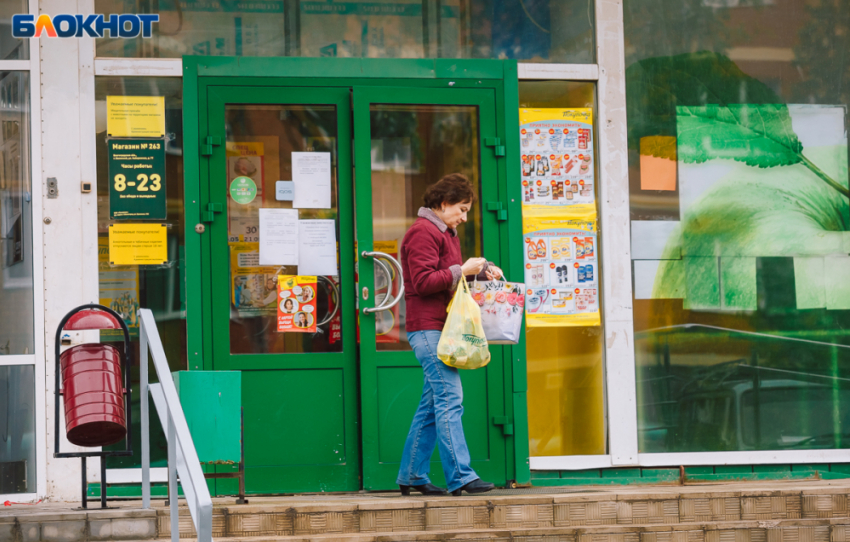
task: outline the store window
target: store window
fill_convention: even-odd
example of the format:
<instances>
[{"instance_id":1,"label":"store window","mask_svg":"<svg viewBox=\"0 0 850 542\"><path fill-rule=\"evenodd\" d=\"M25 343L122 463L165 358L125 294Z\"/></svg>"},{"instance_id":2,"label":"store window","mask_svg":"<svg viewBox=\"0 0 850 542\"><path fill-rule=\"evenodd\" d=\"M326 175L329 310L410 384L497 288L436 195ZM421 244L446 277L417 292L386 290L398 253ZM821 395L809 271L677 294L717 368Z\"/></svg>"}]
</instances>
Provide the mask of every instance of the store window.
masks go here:
<instances>
[{"instance_id":1,"label":"store window","mask_svg":"<svg viewBox=\"0 0 850 542\"><path fill-rule=\"evenodd\" d=\"M758 0L734 2L699 0L628 0L624 3L632 250L639 445L640 453L713 451L834 449L850 447L850 432L845 424L850 411L850 223L847 131L850 96L850 67L845 58L850 45L850 4L842 0Z\"/></svg>"},{"instance_id":2,"label":"store window","mask_svg":"<svg viewBox=\"0 0 850 542\"><path fill-rule=\"evenodd\" d=\"M363 3L344 0L316 1L282 0L220 2L161 0L128 2L116 0L95 0L97 13L160 13L160 22L154 26L155 36L151 39L106 38L97 40L97 55L103 57L178 57L185 55L344 57L384 58L512 58L534 62L594 63L594 1L588 0L381 0Z\"/></svg>"},{"instance_id":3,"label":"store window","mask_svg":"<svg viewBox=\"0 0 850 542\"><path fill-rule=\"evenodd\" d=\"M25 72L0 72L0 359L11 356L29 355L35 358L32 200L31 183L29 74ZM32 493L36 492L35 391L35 366L31 362L27 364L0 366L0 494Z\"/></svg>"},{"instance_id":4,"label":"store window","mask_svg":"<svg viewBox=\"0 0 850 542\"><path fill-rule=\"evenodd\" d=\"M140 307L150 309L153 313L171 371L187 370L187 360L184 256L184 194L182 148L182 79L175 78L99 77L95 81L96 140L97 166L99 303L111 308L123 316L130 330L135 364L131 370L134 410L139 409L139 322L136 315ZM164 96L165 116L165 176L160 181L166 192L166 219L152 221L133 219L132 223L165 224L167 229L167 261L162 265L129 265L115 266L110 263L108 237L109 225L127 223L127 220L110 220L110 185L107 142L107 96ZM166 466L167 446L159 422L151 421L151 460L153 466ZM108 468L140 466L140 453L138 448L132 457L107 458ZM131 430L134 448L140 447L140 416L134 416ZM119 333L101 331L101 342L122 340ZM156 381L156 373L150 361L149 372L152 381ZM124 444L119 442L115 449L123 449ZM158 415L152 409L151 415L154 419Z\"/></svg>"},{"instance_id":5,"label":"store window","mask_svg":"<svg viewBox=\"0 0 850 542\"><path fill-rule=\"evenodd\" d=\"M16 14L25 13L29 13L28 0L4 0L0 5L0 60L25 60L29 59L29 39L12 38L12 16Z\"/></svg>"},{"instance_id":6,"label":"store window","mask_svg":"<svg viewBox=\"0 0 850 542\"><path fill-rule=\"evenodd\" d=\"M549 312L553 318L563 314L561 325L543 327L526 324L529 441L531 456L597 455L606 453L607 442L604 399L604 343L601 325L573 321L580 311L576 289L587 281L586 267L596 265L601 259L589 256L601 248L588 243L587 258L576 259L579 245L584 252L584 243L558 246L551 239L546 247L549 252L542 267L549 267L548 286L562 282L570 287L556 287L549 291L539 290L527 273L525 282L532 292L526 299L527 314ZM553 216L568 213L574 206L557 204L566 202L555 194L581 199L583 189L570 194L570 188L558 184L578 179L574 174L586 168L587 172L580 177L583 186L593 178L594 160L585 160L567 147L567 135L561 136L556 130L557 142L551 141L548 130L543 130L543 139L537 133L522 145L521 152L526 156L540 154L538 144L553 154L536 163L545 170L539 177L536 170L523 179L533 181L523 191L532 190L523 202L530 204L546 202ZM596 87L594 83L556 81L521 81L519 85L520 110L538 110L559 111L558 117L563 117L563 110L587 110L596 113ZM584 196L599 215L596 200L598 189L593 182L592 195ZM524 205L524 222L528 223L532 205ZM601 314L598 295L596 310L588 310L584 315ZM595 155L592 146L578 154ZM561 258L552 259L554 250L562 250ZM594 271L598 278L601 274L597 266ZM597 279L589 284L599 287ZM582 270L582 279L576 272Z\"/></svg>"}]
</instances>

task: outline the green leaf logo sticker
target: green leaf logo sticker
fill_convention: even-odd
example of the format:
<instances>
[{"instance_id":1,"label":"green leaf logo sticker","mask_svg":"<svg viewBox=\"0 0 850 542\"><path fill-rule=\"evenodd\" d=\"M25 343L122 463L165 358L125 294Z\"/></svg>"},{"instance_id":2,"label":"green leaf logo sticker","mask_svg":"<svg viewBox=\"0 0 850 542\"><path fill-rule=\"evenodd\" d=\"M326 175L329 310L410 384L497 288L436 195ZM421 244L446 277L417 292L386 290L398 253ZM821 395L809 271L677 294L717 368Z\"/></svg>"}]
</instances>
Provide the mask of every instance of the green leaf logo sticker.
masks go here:
<instances>
[{"instance_id":1,"label":"green leaf logo sticker","mask_svg":"<svg viewBox=\"0 0 850 542\"><path fill-rule=\"evenodd\" d=\"M241 176L234 178L230 185L230 194L234 202L245 205L251 202L255 199L257 192L257 188L253 179L245 176Z\"/></svg>"}]
</instances>

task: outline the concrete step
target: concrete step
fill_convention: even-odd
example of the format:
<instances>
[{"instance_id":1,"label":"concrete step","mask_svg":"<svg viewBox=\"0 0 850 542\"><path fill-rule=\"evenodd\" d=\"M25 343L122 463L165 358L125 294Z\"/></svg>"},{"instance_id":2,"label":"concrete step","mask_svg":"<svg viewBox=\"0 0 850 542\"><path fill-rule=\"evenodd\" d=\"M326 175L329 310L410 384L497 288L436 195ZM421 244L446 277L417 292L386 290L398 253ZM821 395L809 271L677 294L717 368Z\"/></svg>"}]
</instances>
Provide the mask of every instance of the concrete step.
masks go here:
<instances>
[{"instance_id":1,"label":"concrete step","mask_svg":"<svg viewBox=\"0 0 850 542\"><path fill-rule=\"evenodd\" d=\"M448 541L485 542L847 542L850 538L850 519L835 519L783 520L684 523L673 525L610 525L582 528L567 528L561 527L494 529L447 530L381 533L344 533L313 535L237 537L228 538L228 542L304 542L308 541L333 542L440 542ZM160 539L164 542L170 539Z\"/></svg>"},{"instance_id":2,"label":"concrete step","mask_svg":"<svg viewBox=\"0 0 850 542\"><path fill-rule=\"evenodd\" d=\"M157 514L155 510L124 509L92 510L76 510L46 511L33 507L2 510L0 517L0 542L64 542L151 539L157 537Z\"/></svg>"},{"instance_id":3,"label":"concrete step","mask_svg":"<svg viewBox=\"0 0 850 542\"><path fill-rule=\"evenodd\" d=\"M850 519L850 486L821 485L804 488L748 489L729 491L729 486L693 488L658 488L652 491L598 491L551 494L501 495L477 497L402 497L390 494L316 498L256 499L249 505L222 504L215 507L213 518L213 536L217 538L308 536L331 535L432 532L455 532L488 530L590 528L605 526L642 527L708 523L829 519ZM180 508L180 538L196 537L187 509ZM158 536L170 536L170 518L168 509L161 508L157 510Z\"/></svg>"}]
</instances>

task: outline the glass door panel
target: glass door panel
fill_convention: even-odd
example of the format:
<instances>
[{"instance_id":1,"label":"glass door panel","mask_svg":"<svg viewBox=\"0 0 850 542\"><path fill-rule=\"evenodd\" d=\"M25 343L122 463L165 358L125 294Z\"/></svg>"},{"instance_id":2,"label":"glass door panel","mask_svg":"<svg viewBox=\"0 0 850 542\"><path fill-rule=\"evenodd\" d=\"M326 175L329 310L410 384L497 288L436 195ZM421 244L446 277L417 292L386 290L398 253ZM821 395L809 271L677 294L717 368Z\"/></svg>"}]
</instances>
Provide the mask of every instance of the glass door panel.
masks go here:
<instances>
[{"instance_id":1,"label":"glass door panel","mask_svg":"<svg viewBox=\"0 0 850 542\"><path fill-rule=\"evenodd\" d=\"M354 88L354 125L357 163L369 165L356 170L358 260L360 284L376 288L360 300L360 359L363 477L364 489L389 489L395 484L401 452L423 385L422 370L407 342L404 301L389 311L365 312L385 303L388 291L393 297L399 294L401 278L393 271L392 260L362 253L382 252L397 260L403 236L416 219L426 188L448 173L461 172L469 178L479 195L467 222L458 228L463 257L483 256L499 264L499 229L493 213L482 210L486 201L497 201L497 164L492 150L482 146L483 138L496 135L495 102L493 90L456 89ZM504 416L502 347L493 346L491 364L484 369L462 372L465 412L463 422L473 466L482 478L503 484L506 475L504 434L491 423L493 416ZM444 483L439 458L435 452L431 472L433 483Z\"/></svg>"},{"instance_id":2,"label":"glass door panel","mask_svg":"<svg viewBox=\"0 0 850 542\"><path fill-rule=\"evenodd\" d=\"M301 353L310 352L341 352L340 322L333 322L335 333L328 332L333 320L339 318L338 299L339 272L318 279L316 297L316 312L305 312L306 324L311 327L315 320L321 333L277 332L277 284L279 275L299 275L298 265L259 266L259 209L293 209L293 201L278 200L277 183L292 181L292 152L330 153L331 163L331 188L330 209L297 209L299 220L330 219L335 221L335 234L339 238L337 135L337 111L334 105L231 104L225 107L227 185L223 187L227 203L228 239L231 254L230 277L232 291L229 333L231 354ZM310 301L313 295L306 292L299 298L284 301L286 309L300 317L299 300ZM234 186L247 185L241 192L234 192Z\"/></svg>"},{"instance_id":3,"label":"glass door panel","mask_svg":"<svg viewBox=\"0 0 850 542\"><path fill-rule=\"evenodd\" d=\"M478 107L469 105L371 104L370 109L371 149L371 183L374 249L392 255L397 259L404 234L416 219L426 188L448 173L462 173L470 180L480 197L480 160ZM405 326L406 306L403 298L393 309L376 313L375 343L378 351L410 351ZM462 255L481 255L481 206L475 204L470 212L468 222L458 229ZM375 294L381 303L389 292L392 297L398 295L399 280L388 282L384 271L375 275Z\"/></svg>"}]
</instances>

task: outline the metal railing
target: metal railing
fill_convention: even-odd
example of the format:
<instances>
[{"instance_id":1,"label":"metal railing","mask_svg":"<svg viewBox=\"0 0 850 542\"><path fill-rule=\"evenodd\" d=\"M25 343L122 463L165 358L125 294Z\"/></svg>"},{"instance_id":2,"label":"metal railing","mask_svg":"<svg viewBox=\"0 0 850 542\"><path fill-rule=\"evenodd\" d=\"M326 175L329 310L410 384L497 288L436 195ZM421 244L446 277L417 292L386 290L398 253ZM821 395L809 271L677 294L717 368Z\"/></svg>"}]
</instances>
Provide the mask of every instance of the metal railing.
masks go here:
<instances>
[{"instance_id":1,"label":"metal railing","mask_svg":"<svg viewBox=\"0 0 850 542\"><path fill-rule=\"evenodd\" d=\"M198 537L198 542L212 542L212 500L174 383L152 312L148 309L140 309L140 375L143 509L150 508L150 437L148 391L153 401L167 439L168 451L168 480L171 532L172 542L179 542L178 492L178 476ZM148 352L152 357L159 383L150 384L148 377Z\"/></svg>"}]
</instances>

